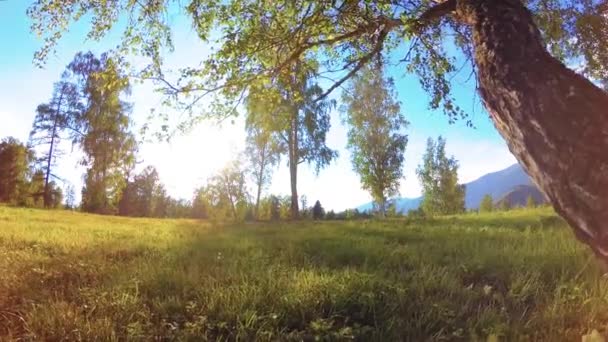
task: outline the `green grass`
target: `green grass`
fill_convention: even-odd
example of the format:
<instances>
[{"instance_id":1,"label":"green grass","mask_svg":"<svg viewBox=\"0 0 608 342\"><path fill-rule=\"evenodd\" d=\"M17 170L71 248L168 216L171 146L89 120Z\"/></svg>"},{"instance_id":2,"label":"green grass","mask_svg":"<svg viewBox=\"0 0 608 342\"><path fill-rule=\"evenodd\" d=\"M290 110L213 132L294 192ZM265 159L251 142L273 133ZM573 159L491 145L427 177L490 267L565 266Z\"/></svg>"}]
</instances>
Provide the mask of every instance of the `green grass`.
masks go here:
<instances>
[{"instance_id":1,"label":"green grass","mask_svg":"<svg viewBox=\"0 0 608 342\"><path fill-rule=\"evenodd\" d=\"M603 330L608 318L608 287L585 247L576 241L568 228L548 209L443 218L425 222L403 220L344 222L310 222L221 226L199 221L116 218L60 211L48 211L0 207L0 340L25 339L54 340L138 340L161 339L192 340L344 340L353 338L361 341L485 340L491 334L506 340L579 340L581 335L593 329Z\"/></svg>"}]
</instances>

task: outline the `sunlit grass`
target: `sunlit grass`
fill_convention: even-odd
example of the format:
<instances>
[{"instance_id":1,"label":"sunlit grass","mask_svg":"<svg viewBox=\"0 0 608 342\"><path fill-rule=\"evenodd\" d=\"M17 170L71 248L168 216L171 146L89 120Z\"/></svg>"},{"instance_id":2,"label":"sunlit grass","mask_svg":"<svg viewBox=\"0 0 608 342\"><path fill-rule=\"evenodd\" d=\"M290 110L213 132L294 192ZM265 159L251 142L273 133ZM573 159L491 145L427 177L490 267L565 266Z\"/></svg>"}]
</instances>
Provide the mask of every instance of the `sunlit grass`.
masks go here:
<instances>
[{"instance_id":1,"label":"sunlit grass","mask_svg":"<svg viewBox=\"0 0 608 342\"><path fill-rule=\"evenodd\" d=\"M116 218L60 211L48 211L0 207L0 339L87 340L161 339L202 340L311 340L317 338L329 340L485 340L491 333L506 339L575 340L592 328L602 330L608 319L608 287L586 249L575 241L569 229L549 209L521 210L511 212L441 218L429 221L393 220L389 221L311 222L221 226L199 221Z\"/></svg>"}]
</instances>

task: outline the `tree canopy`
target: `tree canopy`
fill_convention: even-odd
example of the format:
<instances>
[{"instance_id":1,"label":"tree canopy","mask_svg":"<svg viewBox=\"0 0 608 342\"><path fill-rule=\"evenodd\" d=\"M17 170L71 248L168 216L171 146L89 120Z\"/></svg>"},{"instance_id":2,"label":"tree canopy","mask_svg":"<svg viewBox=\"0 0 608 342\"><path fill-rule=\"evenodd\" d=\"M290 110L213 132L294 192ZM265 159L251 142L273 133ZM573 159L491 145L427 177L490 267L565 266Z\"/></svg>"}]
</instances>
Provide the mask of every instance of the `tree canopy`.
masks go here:
<instances>
[{"instance_id":1,"label":"tree canopy","mask_svg":"<svg viewBox=\"0 0 608 342\"><path fill-rule=\"evenodd\" d=\"M330 112L336 102L326 99L317 102L318 97L322 92L322 88L311 79L312 71L304 62L299 62L294 68L280 77L259 86L253 87L248 95L246 103L248 111L247 124L249 130L256 128L268 135L275 147L276 153L286 154L290 173L291 197L291 214L294 219L299 217L297 184L298 164L305 163L312 165L317 173L337 157L337 152L326 146L326 136L330 128Z\"/></svg>"},{"instance_id":2,"label":"tree canopy","mask_svg":"<svg viewBox=\"0 0 608 342\"><path fill-rule=\"evenodd\" d=\"M78 53L68 67L76 83L85 104L85 108L77 120L78 128L81 133L77 140L85 155L82 162L87 168L83 193L82 208L87 211L102 213L114 212L117 208L121 193L125 185L125 175L134 165L134 158L136 147L135 138L131 132L130 105L123 100L122 96L129 93L130 85L129 80L119 69L115 61L104 53L99 58L90 53Z\"/></svg>"},{"instance_id":3,"label":"tree canopy","mask_svg":"<svg viewBox=\"0 0 608 342\"><path fill-rule=\"evenodd\" d=\"M28 182L31 175L31 164L34 159L34 154L32 150L16 139L8 136L0 141L0 202L5 202L14 203L23 202L28 193Z\"/></svg>"},{"instance_id":4,"label":"tree canopy","mask_svg":"<svg viewBox=\"0 0 608 342\"><path fill-rule=\"evenodd\" d=\"M462 213L465 209L465 186L458 183L458 163L453 156L448 158L445 148L446 140L439 136L436 142L430 137L427 141L427 145L422 164L418 167L416 171L423 189L423 199L421 206L424 212L431 215L446 215Z\"/></svg>"},{"instance_id":5,"label":"tree canopy","mask_svg":"<svg viewBox=\"0 0 608 342\"><path fill-rule=\"evenodd\" d=\"M100 39L114 29L122 29L121 21L125 23L122 40L118 52L148 57L149 62L138 76L155 80L171 105L189 110L192 115L230 115L235 113L234 101L242 98L251 87L290 69L293 63L304 59L317 62L316 76L331 80L331 86L318 96L323 97L341 85L376 56L391 53L402 56L399 60L405 70L418 76L422 88L430 94L430 108L443 110L451 121L468 116L454 102L450 81L453 73L462 69L462 54L467 62L472 62L471 31L467 24L448 14L455 11L458 0L435 2L426 0L336 1L289 0L256 1L246 0L211 1L193 0L183 2L172 0L119 0L108 2L77 0L67 2L60 0L39 0L29 8L28 14L33 21L32 30L44 38L45 43L36 54L36 62L43 63L57 46L61 37L74 22L86 15L92 18L87 38ZM604 16L605 7L600 0L529 0L524 3L531 11L552 54L561 60L582 62L584 74L605 84L608 79L608 48L604 43L608 37L608 22ZM172 23L166 12L178 10L186 15L202 41L215 47L198 67L185 67L172 75L163 68L164 52L173 50ZM207 97L215 103L207 109L195 106ZM475 63L469 63L474 73L476 69Z\"/></svg>"},{"instance_id":6,"label":"tree canopy","mask_svg":"<svg viewBox=\"0 0 608 342\"><path fill-rule=\"evenodd\" d=\"M408 124L401 112L400 103L395 100L396 96L392 79L385 79L383 66L379 63L372 67L366 67L361 73L352 79L342 97L343 103L343 110L349 127L348 136L348 147L351 152L351 161L354 169L359 175L363 188L370 192L382 216L385 214L387 201L390 197L398 194L400 182L403 176L404 153L407 143L407 136L403 131Z\"/></svg>"},{"instance_id":7,"label":"tree canopy","mask_svg":"<svg viewBox=\"0 0 608 342\"><path fill-rule=\"evenodd\" d=\"M75 84L66 80L68 73L63 73L62 80L54 84L53 94L51 100L47 103L39 105L36 110L36 115L30 135L29 144L32 146L45 146L47 149L40 158L45 173L44 180L44 203L45 207L49 207L53 205L51 186L51 177L58 178L58 175L52 173L52 169L55 165L57 159L62 153L58 146L61 141L66 138L66 130L75 142L79 137L80 132L73 129L83 110L83 105L80 100L80 94Z\"/></svg>"}]
</instances>

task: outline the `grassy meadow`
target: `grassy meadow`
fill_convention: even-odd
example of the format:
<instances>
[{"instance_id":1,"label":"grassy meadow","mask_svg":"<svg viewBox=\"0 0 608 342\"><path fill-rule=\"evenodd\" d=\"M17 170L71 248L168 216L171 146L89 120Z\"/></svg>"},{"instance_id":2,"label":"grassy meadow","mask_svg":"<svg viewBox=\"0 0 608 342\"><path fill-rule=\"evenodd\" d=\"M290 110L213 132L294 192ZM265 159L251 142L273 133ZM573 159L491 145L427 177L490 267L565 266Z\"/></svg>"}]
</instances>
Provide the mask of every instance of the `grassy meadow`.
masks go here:
<instances>
[{"instance_id":1,"label":"grassy meadow","mask_svg":"<svg viewBox=\"0 0 608 342\"><path fill-rule=\"evenodd\" d=\"M603 332L608 321L608 286L586 248L575 240L568 227L548 209L518 210L504 213L474 214L423 221L400 219L381 221L334 221L286 223L249 223L222 225L203 221L118 218L77 213L0 207L0 340L274 340L440 341L445 340L527 340L561 341L578 340L593 328Z\"/></svg>"}]
</instances>

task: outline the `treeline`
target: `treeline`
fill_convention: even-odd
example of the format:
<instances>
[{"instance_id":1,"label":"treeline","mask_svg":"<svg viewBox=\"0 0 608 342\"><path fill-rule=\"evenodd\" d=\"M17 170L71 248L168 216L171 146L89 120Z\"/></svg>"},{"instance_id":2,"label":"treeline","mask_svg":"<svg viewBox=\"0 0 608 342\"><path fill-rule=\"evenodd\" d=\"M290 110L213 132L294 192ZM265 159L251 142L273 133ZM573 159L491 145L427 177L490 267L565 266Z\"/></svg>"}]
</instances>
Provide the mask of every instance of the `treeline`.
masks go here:
<instances>
[{"instance_id":1,"label":"treeline","mask_svg":"<svg viewBox=\"0 0 608 342\"><path fill-rule=\"evenodd\" d=\"M150 165L137 174L127 173L123 180L124 187L118 195L116 208L106 206L100 213L137 217L164 217L227 220L285 220L291 218L291 197L271 195L260 198L259 202L254 203L246 185L248 174L239 166L246 161L234 161L208 180L206 185L195 190L192 201L172 198L168 195L156 169ZM89 212L96 212L89 206L84 206L85 201L79 206L75 205L73 187L69 186L65 198L61 188L53 179L49 183L49 202L45 203L45 175L33 148L9 136L0 142L0 202L7 203L15 206L78 209ZM346 219L369 218L369 214L352 209L337 213L330 211L326 213L320 202L316 201L313 206L309 206L305 196L299 196L300 217L314 219ZM90 190L84 187L83 195Z\"/></svg>"},{"instance_id":2,"label":"treeline","mask_svg":"<svg viewBox=\"0 0 608 342\"><path fill-rule=\"evenodd\" d=\"M246 146L240 155L195 190L191 201L174 199L168 195L156 169L150 165L136 174L137 144L130 115L132 105L124 100L130 91L130 80L121 70L119 62L105 53L98 57L89 52L77 54L56 83L50 101L39 105L27 145L10 138L4 139L0 155L0 201L18 205L54 208L61 206L63 195L58 183L63 181L54 170L63 153L61 147L68 143L84 152L80 163L86 167L80 205L76 205L74 187L66 187L65 206L93 213L142 217L189 217L228 220L274 220L307 217L315 219L348 219L369 217L373 214L350 210L339 213L325 211L318 200L311 207L297 191L298 169L301 164L310 164L318 173L338 156L337 152L326 145L326 136L330 128L330 112L337 107L336 101L322 98L323 89L312 79L316 65L297 61L292 72L252 87L245 98ZM346 84L339 109L348 128L348 143L353 169L360 177L361 186L370 193L374 202L373 215L381 217L398 215L392 199L397 195L403 176L404 154L408 140L405 130L409 124L401 112L401 104L397 101L392 79L385 77L382 61L378 60L364 68ZM436 142L429 138L426 152L416 172L424 190L424 200L419 211L428 216L464 212L464 187L458 184L458 162L452 157L446 157L445 140L440 136ZM277 166L281 160L286 161L290 179L290 195L286 197L265 194Z\"/></svg>"},{"instance_id":3,"label":"treeline","mask_svg":"<svg viewBox=\"0 0 608 342\"><path fill-rule=\"evenodd\" d=\"M531 194L527 196L525 205L518 205L511 203L508 199L504 198L498 201L494 201L494 200L490 194L486 194L483 198L478 209L479 212L507 211L518 207L533 208L546 205L546 204L541 201L537 201Z\"/></svg>"},{"instance_id":4,"label":"treeline","mask_svg":"<svg viewBox=\"0 0 608 342\"><path fill-rule=\"evenodd\" d=\"M35 154L33 150L13 137L6 137L0 143L0 202L7 203L18 206L37 207L41 207L45 206L52 208L57 208L62 205L63 197L62 189L53 181L47 182L45 188L45 176L44 171L35 167Z\"/></svg>"}]
</instances>

